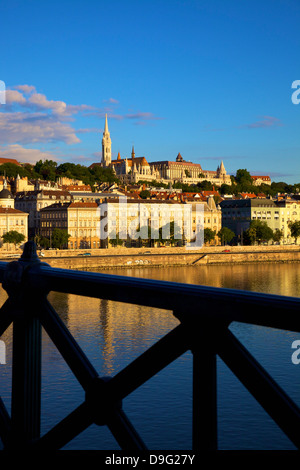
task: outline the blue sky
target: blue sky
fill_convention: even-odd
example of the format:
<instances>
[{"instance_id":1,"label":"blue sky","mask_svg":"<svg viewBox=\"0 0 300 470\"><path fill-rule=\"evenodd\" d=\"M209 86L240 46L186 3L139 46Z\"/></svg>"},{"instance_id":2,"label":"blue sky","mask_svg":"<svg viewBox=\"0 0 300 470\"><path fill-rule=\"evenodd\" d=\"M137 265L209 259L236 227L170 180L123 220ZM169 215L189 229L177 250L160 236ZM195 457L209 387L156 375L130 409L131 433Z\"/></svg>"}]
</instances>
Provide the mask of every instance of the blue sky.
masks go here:
<instances>
[{"instance_id":1,"label":"blue sky","mask_svg":"<svg viewBox=\"0 0 300 470\"><path fill-rule=\"evenodd\" d=\"M0 156L31 162L48 157L62 163L67 161L87 165L101 159L101 143L105 113L107 113L112 142L113 155L130 156L133 144L137 156L145 156L148 161L175 160L179 151L185 160L202 164L203 169L215 170L222 159L228 173L234 174L238 168L246 168L253 174L269 174L273 181L300 182L300 106L292 103L292 82L300 79L299 57L300 49L300 0L159 0L103 0L70 1L2 0L0 7L0 79L6 83L6 104L0 105Z\"/></svg>"}]
</instances>

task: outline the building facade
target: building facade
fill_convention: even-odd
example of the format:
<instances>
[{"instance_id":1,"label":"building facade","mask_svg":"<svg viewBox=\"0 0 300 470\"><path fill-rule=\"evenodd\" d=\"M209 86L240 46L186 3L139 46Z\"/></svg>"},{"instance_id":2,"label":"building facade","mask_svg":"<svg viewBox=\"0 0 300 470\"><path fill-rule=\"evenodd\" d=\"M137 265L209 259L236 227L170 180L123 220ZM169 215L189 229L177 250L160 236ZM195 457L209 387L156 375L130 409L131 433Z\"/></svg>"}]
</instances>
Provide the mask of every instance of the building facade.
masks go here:
<instances>
[{"instance_id":1,"label":"building facade","mask_svg":"<svg viewBox=\"0 0 300 470\"><path fill-rule=\"evenodd\" d=\"M28 224L28 233L29 239L33 237L40 234L40 210L48 206L56 203L69 202L73 199L71 195L68 191L60 191L52 189L45 190L39 190L24 192L17 193L15 197L15 208L22 211L29 213Z\"/></svg>"},{"instance_id":2,"label":"building facade","mask_svg":"<svg viewBox=\"0 0 300 470\"><path fill-rule=\"evenodd\" d=\"M20 233L25 236L24 242L26 242L28 238L28 214L13 208L4 207L0 207L0 238L6 233L10 231L16 231Z\"/></svg>"},{"instance_id":3,"label":"building facade","mask_svg":"<svg viewBox=\"0 0 300 470\"><path fill-rule=\"evenodd\" d=\"M51 247L53 232L56 229L66 230L70 236L68 240L67 248L71 249L100 248L99 228L100 222L100 214L98 208L98 204L94 202L70 202L66 203L55 203L40 210L40 235L49 239Z\"/></svg>"},{"instance_id":4,"label":"building facade","mask_svg":"<svg viewBox=\"0 0 300 470\"><path fill-rule=\"evenodd\" d=\"M123 201L119 199L109 199L101 204L101 233L106 235L103 239L102 246L109 246L113 244L115 239L118 238L127 246L135 246L143 240L147 244L151 246L156 246L161 243L168 245L170 243L164 235L168 233L168 229L172 223L176 224L176 228L174 232L174 241L178 246L194 241L197 233L197 241L201 240L200 231L209 228L213 230L217 233L221 228L221 208L216 206L213 197L209 197L207 202L203 201L197 202L184 202L172 200L162 200L164 201L149 199L144 200L130 199L124 199ZM217 236L215 242L219 243ZM172 235L170 232L169 240Z\"/></svg>"},{"instance_id":5,"label":"building facade","mask_svg":"<svg viewBox=\"0 0 300 470\"><path fill-rule=\"evenodd\" d=\"M280 243L288 244L293 242L290 232L289 223L300 220L300 201L290 199L274 200L266 198L250 198L245 200L237 199L224 200L220 204L222 211L222 225L228 227L235 233L239 240L242 240L243 233L248 229L252 220L259 220L266 223L273 231L279 230L284 234Z\"/></svg>"},{"instance_id":6,"label":"building facade","mask_svg":"<svg viewBox=\"0 0 300 470\"><path fill-rule=\"evenodd\" d=\"M255 175L251 176L253 186L261 186L259 185L263 184L271 185L271 180L270 176L258 176L260 175L254 176Z\"/></svg>"},{"instance_id":7,"label":"building facade","mask_svg":"<svg viewBox=\"0 0 300 470\"><path fill-rule=\"evenodd\" d=\"M3 184L4 188L0 192L0 240L2 245L1 237L6 233L11 231L15 231L21 233L25 238L26 242L28 238L28 213L15 209L14 204L14 199L12 194L7 188L6 179ZM11 246L6 248L12 248Z\"/></svg>"}]
</instances>

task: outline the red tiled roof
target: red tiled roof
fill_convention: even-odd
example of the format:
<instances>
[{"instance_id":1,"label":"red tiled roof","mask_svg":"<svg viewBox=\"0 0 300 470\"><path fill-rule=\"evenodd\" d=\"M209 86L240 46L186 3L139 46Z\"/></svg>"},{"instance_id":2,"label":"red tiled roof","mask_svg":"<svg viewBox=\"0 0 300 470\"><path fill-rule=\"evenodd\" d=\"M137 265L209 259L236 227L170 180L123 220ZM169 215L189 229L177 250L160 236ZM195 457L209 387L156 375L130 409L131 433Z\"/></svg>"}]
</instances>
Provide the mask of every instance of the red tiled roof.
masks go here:
<instances>
[{"instance_id":1,"label":"red tiled roof","mask_svg":"<svg viewBox=\"0 0 300 470\"><path fill-rule=\"evenodd\" d=\"M26 215L28 216L29 214L25 212L12 208L10 208L0 207L0 213L3 214L7 213L14 214L19 214Z\"/></svg>"},{"instance_id":2,"label":"red tiled roof","mask_svg":"<svg viewBox=\"0 0 300 470\"><path fill-rule=\"evenodd\" d=\"M21 166L19 162L17 160L8 158L0 158L0 165L7 163L12 163L18 166Z\"/></svg>"},{"instance_id":3,"label":"red tiled roof","mask_svg":"<svg viewBox=\"0 0 300 470\"><path fill-rule=\"evenodd\" d=\"M72 202L71 204L70 202L69 208L94 208L98 207L98 204L95 202Z\"/></svg>"},{"instance_id":4,"label":"red tiled roof","mask_svg":"<svg viewBox=\"0 0 300 470\"><path fill-rule=\"evenodd\" d=\"M270 182L270 179L271 181L270 176L252 175L254 176L251 176L251 178L255 180L256 179L269 180Z\"/></svg>"},{"instance_id":5,"label":"red tiled roof","mask_svg":"<svg viewBox=\"0 0 300 470\"><path fill-rule=\"evenodd\" d=\"M256 194L252 193L240 193L240 196L243 198L255 198L257 197Z\"/></svg>"}]
</instances>

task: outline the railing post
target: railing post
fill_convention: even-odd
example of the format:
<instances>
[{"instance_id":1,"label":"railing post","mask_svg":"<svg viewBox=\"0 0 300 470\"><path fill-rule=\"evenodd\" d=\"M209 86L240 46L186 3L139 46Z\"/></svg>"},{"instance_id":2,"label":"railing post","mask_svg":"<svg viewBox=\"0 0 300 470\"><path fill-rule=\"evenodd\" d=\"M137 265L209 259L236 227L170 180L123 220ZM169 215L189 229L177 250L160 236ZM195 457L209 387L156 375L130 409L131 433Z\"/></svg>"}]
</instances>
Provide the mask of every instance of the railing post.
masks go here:
<instances>
[{"instance_id":1,"label":"railing post","mask_svg":"<svg viewBox=\"0 0 300 470\"><path fill-rule=\"evenodd\" d=\"M193 450L197 451L210 450L217 450L217 393L216 372L216 353L214 349L212 333L214 330L204 323L198 328L191 328L191 336L193 339L193 344L191 349L193 356Z\"/></svg>"},{"instance_id":2,"label":"railing post","mask_svg":"<svg viewBox=\"0 0 300 470\"><path fill-rule=\"evenodd\" d=\"M19 260L8 264L3 286L7 292L14 311L13 328L12 387L11 417L12 423L12 433L9 448L25 448L27 443L40 437L40 412L41 390L41 325L38 317L40 293L37 288L34 289L26 283L26 271L34 266L39 265L40 261L36 253L35 244L29 241L25 245L23 254Z\"/></svg>"}]
</instances>

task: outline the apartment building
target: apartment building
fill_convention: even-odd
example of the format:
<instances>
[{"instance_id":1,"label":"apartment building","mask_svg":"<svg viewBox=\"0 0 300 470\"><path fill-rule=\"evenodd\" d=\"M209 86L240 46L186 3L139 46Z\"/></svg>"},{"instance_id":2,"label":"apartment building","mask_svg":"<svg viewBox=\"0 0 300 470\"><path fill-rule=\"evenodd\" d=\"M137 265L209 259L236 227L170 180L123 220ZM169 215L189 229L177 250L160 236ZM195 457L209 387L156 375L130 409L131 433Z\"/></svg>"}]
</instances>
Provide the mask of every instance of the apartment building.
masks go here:
<instances>
[{"instance_id":1,"label":"apartment building","mask_svg":"<svg viewBox=\"0 0 300 470\"><path fill-rule=\"evenodd\" d=\"M51 241L54 229L62 229L66 230L70 236L68 242L68 249L91 248L99 248L100 246L99 230L100 220L100 214L98 208L98 204L94 202L69 202L67 203L58 203L45 207L40 210L40 235L49 239L51 245Z\"/></svg>"},{"instance_id":2,"label":"apartment building","mask_svg":"<svg viewBox=\"0 0 300 470\"><path fill-rule=\"evenodd\" d=\"M300 202L289 198L283 198L278 200L274 200L266 198L252 198L241 200L232 199L222 201L220 204L222 211L222 225L231 229L238 237L242 237L242 233L249 228L251 220L260 220L266 223L273 231L278 230L282 230L283 236L281 243L288 244L294 241L290 235L289 222L293 221L300 220Z\"/></svg>"},{"instance_id":3,"label":"apartment building","mask_svg":"<svg viewBox=\"0 0 300 470\"><path fill-rule=\"evenodd\" d=\"M40 234L40 210L51 205L61 203L67 202L71 202L73 196L67 191L63 191L50 189L46 190L41 190L27 191L21 192L16 194L15 199L15 208L29 214L28 221L28 236L33 237L36 235Z\"/></svg>"}]
</instances>

